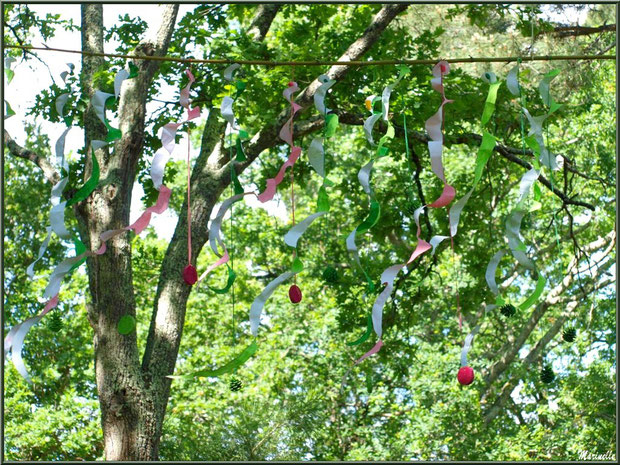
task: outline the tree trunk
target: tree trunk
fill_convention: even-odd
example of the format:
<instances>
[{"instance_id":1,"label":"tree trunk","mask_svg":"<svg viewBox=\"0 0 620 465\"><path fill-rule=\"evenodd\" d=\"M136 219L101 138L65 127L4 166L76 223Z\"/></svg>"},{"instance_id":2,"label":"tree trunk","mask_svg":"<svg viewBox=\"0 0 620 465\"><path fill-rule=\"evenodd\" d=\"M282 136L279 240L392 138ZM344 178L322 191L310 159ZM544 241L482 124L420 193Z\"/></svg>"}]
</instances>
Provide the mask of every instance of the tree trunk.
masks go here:
<instances>
[{"instance_id":1,"label":"tree trunk","mask_svg":"<svg viewBox=\"0 0 620 465\"><path fill-rule=\"evenodd\" d=\"M155 415L158 410L155 399L159 398L145 382L141 369L135 331L122 336L117 330L118 321L125 315L136 316L129 236L129 231L108 241L106 254L89 258L87 262L90 294L93 302L89 306L88 317L94 333L95 369L104 438L106 460L157 460L162 416ZM148 90L157 66L155 61L140 60L136 64L139 70L139 78L124 81L119 107L119 124L123 136L113 147L87 152L97 157L101 173L99 186L88 199L76 208L83 240L90 250L96 250L100 245L99 234L110 229L119 229L129 224L131 197L139 159L143 148L146 105ZM82 4L82 41L84 51L103 52L103 10L101 4ZM139 47L141 53L163 55L167 49L178 10L177 5L166 7L156 43L143 43ZM103 58L83 56L82 86L89 99L94 93L93 74L105 64ZM90 107L85 115L85 146L89 148L92 141L105 139L106 130Z\"/></svg>"}]
</instances>

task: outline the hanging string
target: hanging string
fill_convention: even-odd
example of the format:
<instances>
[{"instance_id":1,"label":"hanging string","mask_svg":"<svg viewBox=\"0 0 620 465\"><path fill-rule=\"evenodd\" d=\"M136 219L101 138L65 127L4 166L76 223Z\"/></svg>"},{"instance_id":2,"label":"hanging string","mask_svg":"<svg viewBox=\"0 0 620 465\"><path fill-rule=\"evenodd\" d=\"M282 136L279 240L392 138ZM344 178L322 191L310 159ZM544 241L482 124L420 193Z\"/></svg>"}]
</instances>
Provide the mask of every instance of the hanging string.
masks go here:
<instances>
[{"instance_id":1,"label":"hanging string","mask_svg":"<svg viewBox=\"0 0 620 465\"><path fill-rule=\"evenodd\" d=\"M292 226L295 226L295 207L294 184L294 164L291 167L291 200L292 222ZM293 119L294 115L294 109L291 104L291 118L290 123L291 145L291 150L294 146L294 123ZM295 69L293 66L291 69L291 83L295 82ZM297 272L293 276L294 285L296 285ZM296 256L296 247L293 251L293 261ZM294 102L294 97L295 96L291 95L291 101Z\"/></svg>"},{"instance_id":2,"label":"hanging string","mask_svg":"<svg viewBox=\"0 0 620 465\"><path fill-rule=\"evenodd\" d=\"M230 209L230 250L229 254L230 258L230 266L233 273L234 273L234 258L235 252L234 248L235 244L234 227L234 202ZM235 195L234 188L234 172L233 147L233 137L232 139L233 128L230 124L229 141L229 155L231 196ZM233 346L236 342L235 319L235 286L233 281L231 288L232 319L231 325L232 339ZM232 93L232 87L231 89L231 95Z\"/></svg>"},{"instance_id":3,"label":"hanging string","mask_svg":"<svg viewBox=\"0 0 620 465\"><path fill-rule=\"evenodd\" d=\"M450 239L452 255L453 268L455 272L455 287L456 299L457 311L459 326L459 330L462 330L462 316L460 304L459 281L459 267L457 263L456 258L454 243L454 239L452 233L451 223L450 218L450 206L448 206L448 228ZM441 109L441 119L442 139L443 137L444 128L445 122L445 116L444 107L442 104ZM440 84L443 88L443 72L440 75Z\"/></svg>"},{"instance_id":4,"label":"hanging string","mask_svg":"<svg viewBox=\"0 0 620 465\"><path fill-rule=\"evenodd\" d=\"M191 174L190 153L191 147L190 132L191 130L188 124L187 135L187 223L188 237L187 241L188 247L188 265L191 265L192 246L191 243L191 204L190 200L191 180Z\"/></svg>"}]
</instances>

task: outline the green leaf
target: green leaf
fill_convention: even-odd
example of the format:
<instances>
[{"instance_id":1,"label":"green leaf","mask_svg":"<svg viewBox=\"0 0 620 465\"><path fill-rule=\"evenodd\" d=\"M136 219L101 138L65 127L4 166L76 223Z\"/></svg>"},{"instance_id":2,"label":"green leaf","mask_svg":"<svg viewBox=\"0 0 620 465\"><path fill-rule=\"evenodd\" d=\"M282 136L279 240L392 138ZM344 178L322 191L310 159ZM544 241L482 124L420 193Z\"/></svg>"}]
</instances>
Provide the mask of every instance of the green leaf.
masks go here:
<instances>
[{"instance_id":1,"label":"green leaf","mask_svg":"<svg viewBox=\"0 0 620 465\"><path fill-rule=\"evenodd\" d=\"M5 69L5 71L7 78L7 84L10 84L14 76L14 71L10 69Z\"/></svg>"},{"instance_id":2,"label":"green leaf","mask_svg":"<svg viewBox=\"0 0 620 465\"><path fill-rule=\"evenodd\" d=\"M127 335L134 331L136 326L136 322L134 317L130 315L125 315L119 320L117 328L119 333L123 335Z\"/></svg>"}]
</instances>

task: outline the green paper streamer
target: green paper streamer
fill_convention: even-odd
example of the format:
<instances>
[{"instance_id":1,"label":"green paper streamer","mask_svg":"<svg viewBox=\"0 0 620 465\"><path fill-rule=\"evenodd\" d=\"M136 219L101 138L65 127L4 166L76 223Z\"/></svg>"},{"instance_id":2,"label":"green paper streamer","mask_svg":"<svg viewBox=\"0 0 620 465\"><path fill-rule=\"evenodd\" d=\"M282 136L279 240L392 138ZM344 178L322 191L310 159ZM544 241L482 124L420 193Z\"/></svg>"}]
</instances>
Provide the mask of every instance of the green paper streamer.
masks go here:
<instances>
[{"instance_id":1,"label":"green paper streamer","mask_svg":"<svg viewBox=\"0 0 620 465\"><path fill-rule=\"evenodd\" d=\"M302 271L304 267L303 262L298 258L297 253L293 261L292 268L291 267L292 272L296 274Z\"/></svg>"},{"instance_id":2,"label":"green paper streamer","mask_svg":"<svg viewBox=\"0 0 620 465\"><path fill-rule=\"evenodd\" d=\"M475 177L473 187L477 186L478 183L482 176L484 168L490 157L491 156L496 143L495 137L488 132L484 131L482 140L478 152L476 161L475 172Z\"/></svg>"},{"instance_id":3,"label":"green paper streamer","mask_svg":"<svg viewBox=\"0 0 620 465\"><path fill-rule=\"evenodd\" d=\"M75 237L74 238L75 252L75 256L78 256L82 254L86 251L86 247L79 238ZM83 259L76 263L70 268L69 273L70 273L76 269L83 263L85 262L86 258L85 256Z\"/></svg>"},{"instance_id":4,"label":"green paper streamer","mask_svg":"<svg viewBox=\"0 0 620 465\"><path fill-rule=\"evenodd\" d=\"M67 201L66 206L68 207L78 203L86 199L95 189L99 183L100 171L97 159L94 153L94 150L92 150L92 158L93 166L91 176L79 190L75 194L72 198Z\"/></svg>"},{"instance_id":5,"label":"green paper streamer","mask_svg":"<svg viewBox=\"0 0 620 465\"><path fill-rule=\"evenodd\" d=\"M349 346L354 346L359 345L366 341L370 336L372 332L373 327L372 324L372 316L370 313L368 316L368 320L366 332L358 339L356 341L345 343Z\"/></svg>"},{"instance_id":6,"label":"green paper streamer","mask_svg":"<svg viewBox=\"0 0 620 465\"><path fill-rule=\"evenodd\" d=\"M119 321L117 327L118 331L121 335L125 335L129 334L134 331L136 326L136 322L134 317L130 315L124 315Z\"/></svg>"},{"instance_id":7,"label":"green paper streamer","mask_svg":"<svg viewBox=\"0 0 620 465\"><path fill-rule=\"evenodd\" d=\"M7 78L7 84L10 84L14 76L14 71L10 69L5 69L5 73Z\"/></svg>"},{"instance_id":8,"label":"green paper streamer","mask_svg":"<svg viewBox=\"0 0 620 465\"><path fill-rule=\"evenodd\" d=\"M337 115L333 113L331 113L326 116L325 121L325 138L329 138L334 135L338 127L339 123L339 119Z\"/></svg>"},{"instance_id":9,"label":"green paper streamer","mask_svg":"<svg viewBox=\"0 0 620 465\"><path fill-rule=\"evenodd\" d=\"M542 293L545 287L546 283L546 279L541 275L538 279L534 292L522 303L518 306L522 310L526 310L534 304L538 300Z\"/></svg>"},{"instance_id":10,"label":"green paper streamer","mask_svg":"<svg viewBox=\"0 0 620 465\"><path fill-rule=\"evenodd\" d=\"M369 213L362 223L360 223L356 229L356 236L364 233L374 226L378 222L380 215L380 205L377 201L373 199L370 204Z\"/></svg>"},{"instance_id":11,"label":"green paper streamer","mask_svg":"<svg viewBox=\"0 0 620 465\"><path fill-rule=\"evenodd\" d=\"M197 377L217 377L234 371L244 364L257 350L258 345L254 342L242 351L240 355L220 368L213 370L202 370L191 373L190 374L174 376L167 376L168 378L175 379L180 379L182 378L187 379Z\"/></svg>"},{"instance_id":12,"label":"green paper streamer","mask_svg":"<svg viewBox=\"0 0 620 465\"><path fill-rule=\"evenodd\" d=\"M325 211L329 211L330 207L329 198L325 187L324 185L319 188L317 203L317 212Z\"/></svg>"},{"instance_id":13,"label":"green paper streamer","mask_svg":"<svg viewBox=\"0 0 620 465\"><path fill-rule=\"evenodd\" d=\"M134 78L138 76L138 68L133 62L129 62L129 74L128 78Z\"/></svg>"},{"instance_id":14,"label":"green paper streamer","mask_svg":"<svg viewBox=\"0 0 620 465\"><path fill-rule=\"evenodd\" d=\"M111 127L107 120L105 124L108 130L105 141L108 142L112 142L116 140L120 140L122 136L122 132L118 129Z\"/></svg>"},{"instance_id":15,"label":"green paper streamer","mask_svg":"<svg viewBox=\"0 0 620 465\"><path fill-rule=\"evenodd\" d=\"M232 268L228 264L226 264L228 271L228 276L226 285L222 288L214 288L210 286L207 285L207 288L213 292L217 294L226 294L234 284L236 278L236 274Z\"/></svg>"},{"instance_id":16,"label":"green paper streamer","mask_svg":"<svg viewBox=\"0 0 620 465\"><path fill-rule=\"evenodd\" d=\"M235 169L231 165L231 176L234 188L234 195L238 195L244 193L244 190L240 183L239 179L238 181L238 176Z\"/></svg>"},{"instance_id":17,"label":"green paper streamer","mask_svg":"<svg viewBox=\"0 0 620 465\"><path fill-rule=\"evenodd\" d=\"M485 126L490 120L493 113L494 113L497 94L501 81L498 81L490 85L482 116L481 121L482 126Z\"/></svg>"},{"instance_id":18,"label":"green paper streamer","mask_svg":"<svg viewBox=\"0 0 620 465\"><path fill-rule=\"evenodd\" d=\"M238 136L236 139L236 161L238 162L242 162L247 160L247 158L243 150L242 144L241 142L241 138Z\"/></svg>"}]
</instances>

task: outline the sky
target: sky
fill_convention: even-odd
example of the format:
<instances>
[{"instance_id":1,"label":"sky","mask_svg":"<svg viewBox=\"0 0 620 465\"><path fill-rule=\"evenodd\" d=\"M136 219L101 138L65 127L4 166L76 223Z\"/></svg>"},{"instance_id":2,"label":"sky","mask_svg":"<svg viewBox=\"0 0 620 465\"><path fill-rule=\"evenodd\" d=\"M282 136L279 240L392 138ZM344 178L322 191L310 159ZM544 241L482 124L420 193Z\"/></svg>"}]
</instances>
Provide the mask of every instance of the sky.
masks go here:
<instances>
[{"instance_id":1,"label":"sky","mask_svg":"<svg viewBox=\"0 0 620 465\"><path fill-rule=\"evenodd\" d=\"M32 59L28 64L18 62L13 65L15 75L10 85L5 84L5 97L17 115L5 120L5 128L19 144L23 144L26 138L23 122L26 110L33 105L37 93L51 84L53 75L57 83L61 84L60 73L67 70L67 63L74 63L78 68L80 63L79 55L48 51L38 53L48 66L49 72L41 62ZM146 36L153 36L159 25L162 7L154 4L104 4L104 25L108 27L118 20L119 15L139 16L151 26ZM72 18L75 25L80 25L80 4L32 4L30 8L41 16L47 13L60 14L64 19ZM176 222L176 215L169 210L161 215L154 215L151 223L157 231L159 237L169 240L172 236ZM80 33L60 30L55 37L47 41L46 45L53 48L77 49L80 42ZM279 201L279 196L264 206L251 196L246 199L250 206L264 208L271 214L285 221L288 215L284 203ZM76 156L77 150L83 146L83 131L75 126L68 134L66 142L66 153ZM587 10L569 12L558 15L547 9L547 15L550 19L583 23ZM64 128L64 124L39 121L43 133L48 134L51 144L55 143ZM137 182L132 198L130 221L136 220L145 207L140 200L143 193ZM173 154L172 160L185 159L184 150L180 149L188 146L184 137ZM170 99L178 98L178 90L165 86L159 98ZM192 4L181 4L177 18L177 22L196 6ZM104 51L114 52L117 43L105 43ZM153 112L157 107L157 102L152 102L147 105L147 111ZM42 42L40 38L34 38L32 45L41 46ZM192 153L192 157L196 157L196 148ZM111 124L116 127L113 118ZM206 117L204 110L202 118Z\"/></svg>"},{"instance_id":2,"label":"sky","mask_svg":"<svg viewBox=\"0 0 620 465\"><path fill-rule=\"evenodd\" d=\"M43 51L38 55L49 66L49 72L42 63L32 59L28 64L16 62L12 67L15 73L13 80L7 85L5 77L5 97L16 114L4 121L5 128L20 145L24 144L26 137L23 121L35 119L25 116L26 111L32 106L38 93L51 85L53 76L57 84L61 85L60 73L68 70L68 63L73 63L78 71L80 64L80 55L51 51ZM104 26L109 27L118 19L119 15L139 16L150 25L145 37L154 37L160 22L162 7L157 5L121 4L104 5ZM31 9L43 17L46 13L59 14L66 19L71 18L75 24L80 25L80 4L32 4ZM171 240L177 221L177 215L170 209L160 215L153 215L151 223L160 238ZM77 49L80 42L80 31L72 32L59 30L56 36L44 43L51 48ZM77 160L77 152L84 144L84 131L74 125L66 139L65 151L70 162ZM246 197L246 202L249 206L263 208L280 219L288 218L286 207L277 194L273 200L264 205L251 196ZM145 207L140 200L143 194L142 187L136 182L132 196L130 222L135 221L141 214ZM53 123L40 119L42 133L47 134L53 147L56 141L65 128L64 123ZM186 156L187 139L184 135L173 153L171 160L184 160ZM165 100L178 99L178 90L164 85L158 98ZM177 22L196 6L191 4L180 4ZM115 51L118 42L112 41L104 45L104 51L110 53ZM147 106L147 112L154 112L158 107L158 102L149 102ZM42 46L43 42L39 36L32 41L33 46ZM118 126L109 111L107 115L113 128ZM197 148L193 148L191 155L193 161L197 155ZM203 111L200 118L206 118L207 112ZM214 208L212 218L216 213L218 208Z\"/></svg>"}]
</instances>

